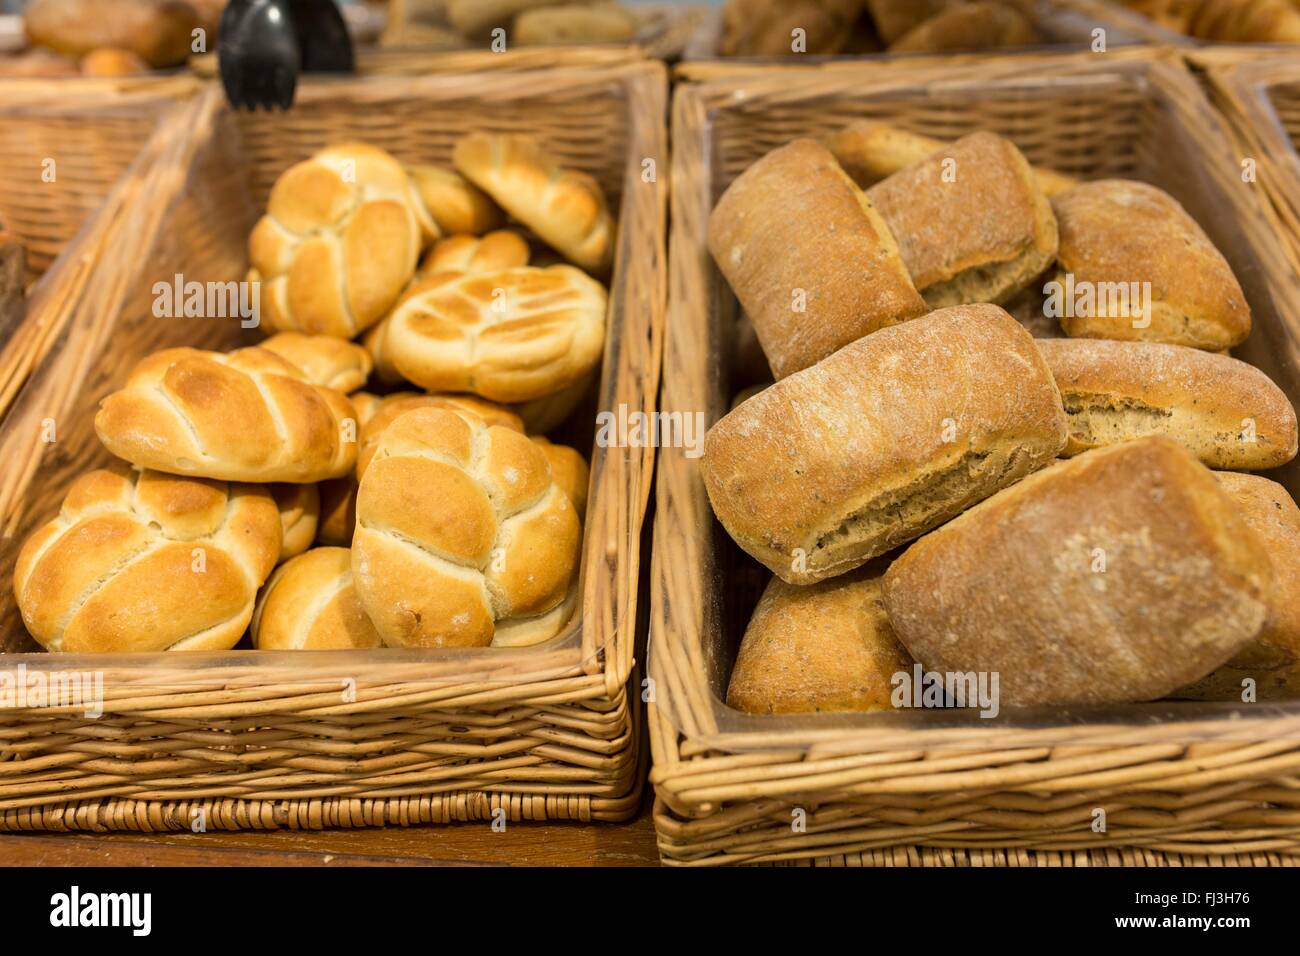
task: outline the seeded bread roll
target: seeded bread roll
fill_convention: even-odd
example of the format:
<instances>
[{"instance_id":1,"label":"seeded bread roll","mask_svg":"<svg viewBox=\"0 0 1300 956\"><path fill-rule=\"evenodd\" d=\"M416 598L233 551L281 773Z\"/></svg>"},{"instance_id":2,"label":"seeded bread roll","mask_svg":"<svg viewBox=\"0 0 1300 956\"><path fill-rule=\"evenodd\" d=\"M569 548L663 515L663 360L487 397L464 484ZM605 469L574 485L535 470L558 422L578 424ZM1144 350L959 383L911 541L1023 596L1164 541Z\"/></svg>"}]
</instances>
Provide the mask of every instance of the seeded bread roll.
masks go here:
<instances>
[{"instance_id":1,"label":"seeded bread roll","mask_svg":"<svg viewBox=\"0 0 1300 956\"><path fill-rule=\"evenodd\" d=\"M1068 419L1070 436L1065 456L1147 435L1161 434L1179 441L1210 467L1234 469L1268 469L1287 463L1297 454L1297 415L1283 392L1261 371L1237 359L1182 346L1109 340L1055 339L1038 342L1058 386Z\"/></svg>"},{"instance_id":2,"label":"seeded bread roll","mask_svg":"<svg viewBox=\"0 0 1300 956\"><path fill-rule=\"evenodd\" d=\"M764 714L890 710L893 675L910 671L913 662L890 628L881 593L881 577L885 568L876 563L835 579L805 587L791 585L772 577L746 629L730 679L727 705L747 713Z\"/></svg>"},{"instance_id":3,"label":"seeded bread roll","mask_svg":"<svg viewBox=\"0 0 1300 956\"><path fill-rule=\"evenodd\" d=\"M1069 287L1094 294L1091 306L1082 299L1060 319L1067 334L1074 337L1156 341L1218 351L1242 343L1251 331L1250 308L1227 262L1198 225L1172 196L1146 183L1123 180L1102 180L1082 184L1052 199L1060 231L1058 284ZM1141 300L1144 283L1150 283L1150 315L1135 314L1131 295L1127 307L1120 295L1135 284Z\"/></svg>"},{"instance_id":4,"label":"seeded bread roll","mask_svg":"<svg viewBox=\"0 0 1300 956\"><path fill-rule=\"evenodd\" d=\"M868 198L887 222L912 281L932 309L975 302L1004 303L1049 267L1056 254L1058 241L1056 221L1049 202L1038 187L1032 168L1011 141L982 131L963 138L924 161L888 178L867 191Z\"/></svg>"},{"instance_id":5,"label":"seeded bread roll","mask_svg":"<svg viewBox=\"0 0 1300 956\"><path fill-rule=\"evenodd\" d=\"M702 464L704 483L716 516L740 546L788 583L804 584L841 574L921 534L1052 460L1066 444L1065 420L1056 386L1030 335L1003 310L993 305L971 305L946 310L865 336L816 365L779 382L740 405L708 430Z\"/></svg>"},{"instance_id":6,"label":"seeded bread roll","mask_svg":"<svg viewBox=\"0 0 1300 956\"><path fill-rule=\"evenodd\" d=\"M1115 703L1156 699L1214 670L1253 641L1265 622L1273 580L1267 554L1211 473L1179 444L1161 436L1095 450L1052 466L1004 490L912 545L885 573L884 594L890 621L908 651L930 671L998 673L1002 704L1009 706Z\"/></svg>"},{"instance_id":7,"label":"seeded bread roll","mask_svg":"<svg viewBox=\"0 0 1300 956\"><path fill-rule=\"evenodd\" d=\"M345 548L314 548L294 558L276 570L260 593L251 624L254 645L261 650L283 650L364 649L382 647L382 641L358 600L352 575L350 551Z\"/></svg>"},{"instance_id":8,"label":"seeded bread roll","mask_svg":"<svg viewBox=\"0 0 1300 956\"><path fill-rule=\"evenodd\" d=\"M736 178L713 209L708 226L708 248L752 321L777 380L810 366L841 347L869 333L923 314L927 307L910 280L888 225L840 168L826 148L812 140L799 139L769 153Z\"/></svg>"}]
</instances>

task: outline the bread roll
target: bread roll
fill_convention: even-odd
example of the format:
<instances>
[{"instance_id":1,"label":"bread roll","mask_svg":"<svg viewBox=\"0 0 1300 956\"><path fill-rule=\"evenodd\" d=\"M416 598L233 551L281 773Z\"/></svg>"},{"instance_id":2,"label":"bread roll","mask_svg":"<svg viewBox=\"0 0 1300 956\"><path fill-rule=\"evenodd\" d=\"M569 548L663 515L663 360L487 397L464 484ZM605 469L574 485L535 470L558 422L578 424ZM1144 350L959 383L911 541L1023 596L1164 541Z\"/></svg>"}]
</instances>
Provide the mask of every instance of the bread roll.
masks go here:
<instances>
[{"instance_id":1,"label":"bread roll","mask_svg":"<svg viewBox=\"0 0 1300 956\"><path fill-rule=\"evenodd\" d=\"M316 545L346 547L350 545L355 527L355 502L358 483L355 473L350 473L339 478L325 481L316 486L318 490L320 514L317 526L315 541Z\"/></svg>"},{"instance_id":2,"label":"bread roll","mask_svg":"<svg viewBox=\"0 0 1300 956\"><path fill-rule=\"evenodd\" d=\"M962 2L962 0L866 0L866 5L880 37L886 44L893 44L907 33L946 9Z\"/></svg>"},{"instance_id":3,"label":"bread roll","mask_svg":"<svg viewBox=\"0 0 1300 956\"><path fill-rule=\"evenodd\" d=\"M1268 618L1257 638L1215 671L1176 692L1173 696L1204 700L1243 700L1244 680L1254 680L1255 700L1289 699L1300 695L1300 510L1284 487L1262 476L1221 472L1216 476L1221 487L1233 501L1242 520L1259 541L1270 560L1274 583Z\"/></svg>"},{"instance_id":4,"label":"bread roll","mask_svg":"<svg viewBox=\"0 0 1300 956\"><path fill-rule=\"evenodd\" d=\"M793 30L802 30L803 49L798 52L816 55L828 55L842 52L851 38L853 25L862 8L861 0L727 0L723 15L720 51L723 56L779 56L795 54Z\"/></svg>"},{"instance_id":5,"label":"bread roll","mask_svg":"<svg viewBox=\"0 0 1300 956\"><path fill-rule=\"evenodd\" d=\"M522 421L526 430L531 434L547 434L566 422L589 395L601 369L597 365L583 377L562 389L549 395L508 406Z\"/></svg>"},{"instance_id":6,"label":"bread roll","mask_svg":"<svg viewBox=\"0 0 1300 956\"><path fill-rule=\"evenodd\" d=\"M197 15L190 5L180 0L30 0L24 11L24 29L33 43L70 56L80 57L98 48L111 47L129 51L155 67L175 66L185 61L191 52L192 32L200 24Z\"/></svg>"},{"instance_id":7,"label":"bread roll","mask_svg":"<svg viewBox=\"0 0 1300 956\"><path fill-rule=\"evenodd\" d=\"M463 234L480 235L498 227L504 220L503 212L484 192L453 170L431 165L407 165L405 168L410 181L413 205L420 225L423 243L427 244L441 237Z\"/></svg>"},{"instance_id":8,"label":"bread roll","mask_svg":"<svg viewBox=\"0 0 1300 956\"><path fill-rule=\"evenodd\" d=\"M596 275L608 275L612 264L616 228L599 183L588 173L566 169L547 154L536 140L525 135L473 133L458 141L452 158L457 169L496 201L506 211L574 264Z\"/></svg>"},{"instance_id":9,"label":"bread roll","mask_svg":"<svg viewBox=\"0 0 1300 956\"><path fill-rule=\"evenodd\" d=\"M926 160L893 175L869 189L866 195L887 223L913 283L932 309L976 302L1004 303L1043 272L1055 259L1058 241L1057 224L1049 202L1039 189L1032 169L1012 142L990 133L980 132L966 136Z\"/></svg>"},{"instance_id":10,"label":"bread roll","mask_svg":"<svg viewBox=\"0 0 1300 956\"><path fill-rule=\"evenodd\" d=\"M362 604L386 644L401 647L487 646L502 629L512 643L535 643L551 638L565 625L578 566L581 530L572 502L552 478L544 452L521 433L499 426L487 426L441 408L422 408L401 415L385 431L360 483L357 501L357 526L352 545L353 572Z\"/></svg>"},{"instance_id":11,"label":"bread roll","mask_svg":"<svg viewBox=\"0 0 1300 956\"><path fill-rule=\"evenodd\" d=\"M482 236L463 234L451 235L435 243L424 256L417 271L420 276L452 271L476 274L529 265L530 249L525 239L513 230L501 229Z\"/></svg>"},{"instance_id":12,"label":"bread roll","mask_svg":"<svg viewBox=\"0 0 1300 956\"><path fill-rule=\"evenodd\" d=\"M13 579L14 593L27 629L48 650L76 653L231 649L238 641L249 623L257 590L272 570L280 551L280 516L272 497L261 487L176 477L119 465L83 474L70 487L59 515L27 538L17 558Z\"/></svg>"},{"instance_id":13,"label":"bread roll","mask_svg":"<svg viewBox=\"0 0 1300 956\"><path fill-rule=\"evenodd\" d=\"M552 443L543 436L532 436L531 440L541 449L547 460L551 470L552 479L565 493L571 501L580 522L584 520L587 502L590 473L586 459L576 450L570 447Z\"/></svg>"},{"instance_id":14,"label":"bread roll","mask_svg":"<svg viewBox=\"0 0 1300 956\"><path fill-rule=\"evenodd\" d=\"M1227 262L1196 223L1172 197L1152 185L1124 180L1104 180L1085 183L1055 197L1053 203L1060 231L1058 284L1064 289L1069 275L1075 288L1094 293L1094 304L1069 310L1084 314L1060 316L1066 334L1076 337L1158 341L1216 351L1235 346L1247 338L1251 325L1249 306ZM1150 283L1150 316L1133 314L1133 299L1144 299L1142 283ZM1130 297L1127 310L1118 293L1129 292L1135 282L1139 295Z\"/></svg>"},{"instance_id":15,"label":"bread roll","mask_svg":"<svg viewBox=\"0 0 1300 956\"><path fill-rule=\"evenodd\" d=\"M307 483L342 476L355 466L357 425L354 407L342 393L306 382L297 368L270 351L252 346L226 354L187 348L164 349L138 362L123 387L102 400L95 418L95 430L109 452L134 464L170 473L234 481Z\"/></svg>"},{"instance_id":16,"label":"bread roll","mask_svg":"<svg viewBox=\"0 0 1300 956\"><path fill-rule=\"evenodd\" d=\"M973 2L950 7L920 24L889 46L889 53L938 53L950 51L970 51L1025 46L1035 42L1036 35L1032 22L1017 8L1007 3L993 2Z\"/></svg>"},{"instance_id":17,"label":"bread roll","mask_svg":"<svg viewBox=\"0 0 1300 956\"><path fill-rule=\"evenodd\" d=\"M513 39L517 45L558 45L627 43L635 37L637 22L634 14L616 3L593 5L571 4L533 9L520 14L514 24Z\"/></svg>"},{"instance_id":18,"label":"bread roll","mask_svg":"<svg viewBox=\"0 0 1300 956\"><path fill-rule=\"evenodd\" d=\"M530 9L574 2L572 0L446 0L446 18L458 32L469 39L482 39L489 35L493 28L509 29L517 16Z\"/></svg>"},{"instance_id":19,"label":"bread roll","mask_svg":"<svg viewBox=\"0 0 1300 956\"><path fill-rule=\"evenodd\" d=\"M727 189L712 212L708 226L708 248L751 320L777 380L812 365L836 350L866 334L925 313L926 305L910 280L887 224L820 143L801 138L771 152L745 170Z\"/></svg>"},{"instance_id":20,"label":"bread roll","mask_svg":"<svg viewBox=\"0 0 1300 956\"><path fill-rule=\"evenodd\" d=\"M324 150L283 172L271 190L266 214L255 226L249 239L250 281L260 282L260 315L271 329L326 334L350 339L386 314L413 275L422 241L421 225L414 210L414 191L403 166L382 149L359 143L343 143Z\"/></svg>"},{"instance_id":21,"label":"bread roll","mask_svg":"<svg viewBox=\"0 0 1300 956\"><path fill-rule=\"evenodd\" d=\"M1067 415L1070 436L1065 455L1157 433L1179 441L1211 468L1264 469L1281 466L1295 457L1297 450L1297 415L1285 395L1263 372L1237 359L1182 346L1109 340L1055 339L1038 343L1057 383Z\"/></svg>"},{"instance_id":22,"label":"bread roll","mask_svg":"<svg viewBox=\"0 0 1300 956\"><path fill-rule=\"evenodd\" d=\"M1147 700L1161 697L1215 669L1252 641L1265 622L1272 583L1267 555L1211 473L1180 445L1164 437L1151 437L1091 451L1026 478L913 544L889 569L883 583L889 618L900 640L928 671L998 673L1001 703L1006 706L1096 704Z\"/></svg>"},{"instance_id":23,"label":"bread roll","mask_svg":"<svg viewBox=\"0 0 1300 956\"><path fill-rule=\"evenodd\" d=\"M1300 43L1300 12L1287 0L1203 0L1188 22L1188 33L1200 39L1236 43L1262 42L1279 43Z\"/></svg>"},{"instance_id":24,"label":"bread roll","mask_svg":"<svg viewBox=\"0 0 1300 956\"><path fill-rule=\"evenodd\" d=\"M281 519L281 548L278 561L283 562L306 551L315 539L320 515L320 500L317 484L304 484L273 483L267 486L277 506Z\"/></svg>"},{"instance_id":25,"label":"bread roll","mask_svg":"<svg viewBox=\"0 0 1300 956\"><path fill-rule=\"evenodd\" d=\"M747 713L768 714L890 710L894 674L909 673L914 663L892 632L881 597L882 566L874 564L834 579L805 587L794 586L772 577L745 631L731 676L727 694L727 705Z\"/></svg>"},{"instance_id":26,"label":"bread roll","mask_svg":"<svg viewBox=\"0 0 1300 956\"><path fill-rule=\"evenodd\" d=\"M805 584L841 574L921 534L1052 460L1066 443L1065 417L1048 369L1029 334L998 306L973 304L946 310L863 337L811 368L779 382L740 405L708 430L702 462L703 479L716 516L740 546L788 583Z\"/></svg>"},{"instance_id":27,"label":"bread roll","mask_svg":"<svg viewBox=\"0 0 1300 956\"><path fill-rule=\"evenodd\" d=\"M352 574L350 552L347 548L325 547L311 550L299 555L277 569L261 592L252 621L253 644L260 650L280 650L367 649L383 646L380 637L358 601Z\"/></svg>"},{"instance_id":28,"label":"bread roll","mask_svg":"<svg viewBox=\"0 0 1300 956\"><path fill-rule=\"evenodd\" d=\"M150 67L144 60L131 51L108 47L93 49L81 59L79 66L82 75L110 77L136 75L148 72Z\"/></svg>"},{"instance_id":29,"label":"bread roll","mask_svg":"<svg viewBox=\"0 0 1300 956\"><path fill-rule=\"evenodd\" d=\"M424 394L409 392L401 392L385 396L368 416L360 432L360 445L356 469L358 478L363 475L386 429L403 414L418 408L441 408L490 426L498 426L522 433L525 427L519 417L505 407L467 395L449 394Z\"/></svg>"},{"instance_id":30,"label":"bread roll","mask_svg":"<svg viewBox=\"0 0 1300 956\"><path fill-rule=\"evenodd\" d=\"M373 366L371 356L362 346L331 336L284 332L275 335L260 343L260 347L275 353L298 369L305 381L348 394L364 386Z\"/></svg>"},{"instance_id":31,"label":"bread roll","mask_svg":"<svg viewBox=\"0 0 1300 956\"><path fill-rule=\"evenodd\" d=\"M480 274L441 273L417 281L402 297L389 318L381 347L402 377L432 392L470 392L498 402L521 402L549 395L578 381L599 364L603 354L607 300L605 288L575 268L562 265L544 269L521 267Z\"/></svg>"}]
</instances>

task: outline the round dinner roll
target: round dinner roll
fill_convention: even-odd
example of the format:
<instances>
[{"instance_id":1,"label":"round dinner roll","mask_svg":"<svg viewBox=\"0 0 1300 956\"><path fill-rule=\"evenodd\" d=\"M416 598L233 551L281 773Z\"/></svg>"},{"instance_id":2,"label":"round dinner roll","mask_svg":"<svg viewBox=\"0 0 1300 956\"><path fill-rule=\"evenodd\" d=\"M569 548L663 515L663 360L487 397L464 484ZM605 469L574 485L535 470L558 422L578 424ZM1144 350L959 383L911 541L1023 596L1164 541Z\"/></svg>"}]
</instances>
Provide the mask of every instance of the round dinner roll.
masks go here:
<instances>
[{"instance_id":1,"label":"round dinner roll","mask_svg":"<svg viewBox=\"0 0 1300 956\"><path fill-rule=\"evenodd\" d=\"M361 432L357 466L357 478L363 476L385 430L404 413L420 408L441 408L479 420L488 425L496 425L520 432L524 432L524 425L519 417L506 408L470 395L456 394L425 394L410 392L399 392L385 396L368 416Z\"/></svg>"},{"instance_id":2,"label":"round dinner roll","mask_svg":"<svg viewBox=\"0 0 1300 956\"><path fill-rule=\"evenodd\" d=\"M189 348L165 349L141 360L128 376L125 386L103 399L94 421L96 432L109 452L133 464L170 473L233 481L310 483L341 476L355 466L358 431L354 406L343 393L306 382L297 368L267 349L251 347L224 354Z\"/></svg>"},{"instance_id":3,"label":"round dinner roll","mask_svg":"<svg viewBox=\"0 0 1300 956\"><path fill-rule=\"evenodd\" d=\"M571 500L554 481L544 452L522 433L438 408L420 408L402 415L385 430L359 484L352 563L359 598L386 645L402 647L488 646L500 630L513 644L541 642L559 633L568 615L579 562L581 527Z\"/></svg>"},{"instance_id":4,"label":"round dinner roll","mask_svg":"<svg viewBox=\"0 0 1300 956\"><path fill-rule=\"evenodd\" d=\"M320 498L317 484L304 484L274 483L267 486L276 504L281 517L282 541L278 562L283 562L307 550L315 539L320 515Z\"/></svg>"},{"instance_id":5,"label":"round dinner roll","mask_svg":"<svg viewBox=\"0 0 1300 956\"><path fill-rule=\"evenodd\" d=\"M607 299L605 288L576 268L562 265L548 268L519 267L478 274L443 273L415 282L391 313L383 347L402 377L432 392L470 392L498 402L523 402L555 393L580 380L600 362L603 353Z\"/></svg>"},{"instance_id":6,"label":"round dinner roll","mask_svg":"<svg viewBox=\"0 0 1300 956\"><path fill-rule=\"evenodd\" d=\"M344 143L328 148L284 171L271 190L266 213L254 228L249 238L250 281L261 282L261 316L269 327L351 338L379 320L391 307L413 275L423 238L415 207L411 183L403 166L383 149L359 143Z\"/></svg>"},{"instance_id":7,"label":"round dinner roll","mask_svg":"<svg viewBox=\"0 0 1300 956\"><path fill-rule=\"evenodd\" d=\"M358 600L352 574L350 551L345 547L320 547L300 554L276 570L261 592L253 616L251 629L254 645L260 650L282 650L363 649L383 646L380 638Z\"/></svg>"},{"instance_id":8,"label":"round dinner roll","mask_svg":"<svg viewBox=\"0 0 1300 956\"><path fill-rule=\"evenodd\" d=\"M272 351L296 367L309 382L345 393L354 392L365 384L373 367L370 353L360 345L331 336L306 334L295 332L281 332L262 342L259 347Z\"/></svg>"},{"instance_id":9,"label":"round dinner roll","mask_svg":"<svg viewBox=\"0 0 1300 956\"><path fill-rule=\"evenodd\" d=\"M281 518L272 496L262 487L178 477L119 465L83 474L68 490L59 515L29 536L14 565L13 589L24 623L34 638L48 650L70 652L154 652L168 650L224 650L236 645L250 621L257 591L274 566L281 549Z\"/></svg>"}]
</instances>

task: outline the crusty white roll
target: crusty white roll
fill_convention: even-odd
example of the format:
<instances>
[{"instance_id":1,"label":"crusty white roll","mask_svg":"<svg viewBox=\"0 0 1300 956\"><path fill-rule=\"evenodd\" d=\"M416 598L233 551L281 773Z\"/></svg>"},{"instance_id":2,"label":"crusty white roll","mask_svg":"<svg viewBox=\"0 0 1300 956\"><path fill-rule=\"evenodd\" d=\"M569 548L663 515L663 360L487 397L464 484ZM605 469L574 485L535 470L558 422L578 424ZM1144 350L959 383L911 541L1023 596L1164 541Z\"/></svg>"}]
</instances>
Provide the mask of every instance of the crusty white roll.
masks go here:
<instances>
[{"instance_id":1,"label":"crusty white roll","mask_svg":"<svg viewBox=\"0 0 1300 956\"><path fill-rule=\"evenodd\" d=\"M95 430L108 451L134 464L170 473L234 481L311 483L345 474L355 465L357 428L355 408L343 393L306 382L301 372L276 354L254 346L225 354L181 347L157 352L138 363L122 388L103 399L95 419Z\"/></svg>"},{"instance_id":2,"label":"crusty white roll","mask_svg":"<svg viewBox=\"0 0 1300 956\"><path fill-rule=\"evenodd\" d=\"M507 229L500 229L482 236L467 234L455 234L439 240L431 246L419 264L418 272L421 276L441 272L481 273L528 265L531 253L528 242L517 232Z\"/></svg>"},{"instance_id":3,"label":"crusty white roll","mask_svg":"<svg viewBox=\"0 0 1300 956\"><path fill-rule=\"evenodd\" d=\"M254 644L259 650L286 650L363 649L381 647L382 642L358 600L352 576L350 551L345 548L322 546L299 555L277 569L261 591L252 620L251 631Z\"/></svg>"},{"instance_id":4,"label":"crusty white roll","mask_svg":"<svg viewBox=\"0 0 1300 956\"><path fill-rule=\"evenodd\" d=\"M573 504L553 479L544 452L527 437L512 429L486 425L442 408L420 408L402 415L386 429L360 483L357 501L357 526L352 545L353 570L360 601L386 644L401 647L488 646L500 629L512 643L541 641L555 635L564 624L579 560L581 529Z\"/></svg>"},{"instance_id":5,"label":"crusty white roll","mask_svg":"<svg viewBox=\"0 0 1300 956\"><path fill-rule=\"evenodd\" d=\"M281 549L281 519L273 498L263 487L179 477L117 465L83 474L69 489L58 515L31 535L21 549L14 568L13 590L25 624L32 636L48 650L74 653L228 649L238 642L251 618L257 591L276 563Z\"/></svg>"},{"instance_id":6,"label":"crusty white roll","mask_svg":"<svg viewBox=\"0 0 1300 956\"><path fill-rule=\"evenodd\" d=\"M580 521L584 519L587 504L590 470L586 460L579 451L570 447L553 443L543 436L532 436L532 441L540 447L548 460L554 481L568 496L574 507Z\"/></svg>"},{"instance_id":7,"label":"crusty white roll","mask_svg":"<svg viewBox=\"0 0 1300 956\"><path fill-rule=\"evenodd\" d=\"M306 381L345 393L356 391L366 383L373 366L369 352L360 345L331 336L305 334L294 332L281 332L260 343L259 347L272 351L296 367Z\"/></svg>"},{"instance_id":8,"label":"crusty white roll","mask_svg":"<svg viewBox=\"0 0 1300 956\"><path fill-rule=\"evenodd\" d=\"M424 394L412 392L397 392L386 396L369 412L361 431L356 473L359 479L363 475L384 433L391 424L404 414L418 408L441 408L476 419L484 424L500 426L523 433L524 425L520 418L507 408L471 395L457 394Z\"/></svg>"},{"instance_id":9,"label":"crusty white roll","mask_svg":"<svg viewBox=\"0 0 1300 956\"><path fill-rule=\"evenodd\" d=\"M275 501L281 517L282 543L278 561L283 562L306 551L315 539L320 515L320 499L317 484L306 484L272 483L267 487Z\"/></svg>"},{"instance_id":10,"label":"crusty white roll","mask_svg":"<svg viewBox=\"0 0 1300 956\"><path fill-rule=\"evenodd\" d=\"M444 236L459 234L479 235L493 229L503 221L503 213L488 196L458 173L452 170L432 165L407 165L405 169L410 180L413 207L420 225L423 243L427 244Z\"/></svg>"}]
</instances>

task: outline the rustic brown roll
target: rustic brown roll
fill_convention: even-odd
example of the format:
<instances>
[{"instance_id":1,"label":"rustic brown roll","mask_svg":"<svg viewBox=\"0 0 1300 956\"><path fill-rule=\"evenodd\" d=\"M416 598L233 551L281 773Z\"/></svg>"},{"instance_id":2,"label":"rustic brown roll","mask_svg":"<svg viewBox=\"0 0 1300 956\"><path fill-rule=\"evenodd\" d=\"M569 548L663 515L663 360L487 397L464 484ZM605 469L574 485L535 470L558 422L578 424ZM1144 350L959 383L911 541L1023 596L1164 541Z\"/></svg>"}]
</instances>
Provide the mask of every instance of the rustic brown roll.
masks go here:
<instances>
[{"instance_id":1,"label":"rustic brown roll","mask_svg":"<svg viewBox=\"0 0 1300 956\"><path fill-rule=\"evenodd\" d=\"M1157 433L1179 441L1210 467L1236 469L1268 469L1287 463L1297 454L1297 415L1284 393L1261 371L1236 359L1187 347L1155 343L1076 339L1051 339L1038 343L1061 393L1070 431L1064 455Z\"/></svg>"},{"instance_id":2,"label":"rustic brown roll","mask_svg":"<svg viewBox=\"0 0 1300 956\"><path fill-rule=\"evenodd\" d=\"M233 481L309 483L344 475L356 465L356 410L343 393L306 382L297 368L266 349L251 347L224 354L181 347L163 350L138 362L122 388L102 400L94 421L96 432L108 451L134 464L171 473Z\"/></svg>"},{"instance_id":3,"label":"rustic brown roll","mask_svg":"<svg viewBox=\"0 0 1300 956\"><path fill-rule=\"evenodd\" d=\"M740 405L708 430L702 462L703 479L715 514L740 546L788 583L804 584L841 574L921 534L1052 460L1066 444L1065 417L1051 376L1030 335L1000 308L988 304L952 308L865 336L809 369L778 382Z\"/></svg>"},{"instance_id":4,"label":"rustic brown roll","mask_svg":"<svg viewBox=\"0 0 1300 956\"><path fill-rule=\"evenodd\" d=\"M1036 39L1033 23L1018 9L1009 3L981 1L951 6L915 27L889 46L889 53L934 53L965 50L979 50L1026 46Z\"/></svg>"},{"instance_id":5,"label":"rustic brown roll","mask_svg":"<svg viewBox=\"0 0 1300 956\"><path fill-rule=\"evenodd\" d=\"M1058 285L1065 314L1059 316L1067 334L1074 337L1156 341L1218 351L1242 343L1251 329L1250 308L1227 262L1198 225L1172 196L1149 184L1124 180L1106 180L1084 183L1052 199L1060 231ZM1150 316L1133 306L1142 297L1143 283L1150 283Z\"/></svg>"},{"instance_id":6,"label":"rustic brown roll","mask_svg":"<svg viewBox=\"0 0 1300 956\"><path fill-rule=\"evenodd\" d=\"M365 649L381 647L382 641L358 600L352 575L350 551L346 548L325 547L316 548L299 555L277 569L266 584L258 599L251 626L254 645L261 650L284 650Z\"/></svg>"},{"instance_id":7,"label":"rustic brown roll","mask_svg":"<svg viewBox=\"0 0 1300 956\"><path fill-rule=\"evenodd\" d=\"M281 548L281 518L272 497L262 487L179 477L117 465L83 474L68 490L59 515L31 535L20 550L14 569L13 589L25 626L47 650L76 653L222 650L234 647L248 626L258 589L275 564Z\"/></svg>"},{"instance_id":8,"label":"rustic brown roll","mask_svg":"<svg viewBox=\"0 0 1300 956\"><path fill-rule=\"evenodd\" d=\"M779 379L807 367L863 335L923 314L927 306L911 282L890 229L865 195L847 177L823 145L802 138L770 152L744 172L727 189L710 215L707 238L710 252L753 323L775 376Z\"/></svg>"},{"instance_id":9,"label":"rustic brown roll","mask_svg":"<svg viewBox=\"0 0 1300 956\"><path fill-rule=\"evenodd\" d=\"M1112 703L1156 699L1209 673L1248 645L1264 626L1273 582L1268 556L1212 473L1175 441L1151 437L1091 451L1025 478L912 545L890 568L884 579L885 605L898 638L927 670L945 673L998 673L1001 703L1008 706Z\"/></svg>"},{"instance_id":10,"label":"rustic brown roll","mask_svg":"<svg viewBox=\"0 0 1300 956\"><path fill-rule=\"evenodd\" d=\"M1012 142L990 133L980 132L966 136L923 161L893 175L867 190L868 198L888 224L913 283L932 309L980 301L1001 304L1029 284L1049 266L1057 253L1058 231L1051 205L1038 186L1033 170Z\"/></svg>"},{"instance_id":11,"label":"rustic brown roll","mask_svg":"<svg viewBox=\"0 0 1300 956\"><path fill-rule=\"evenodd\" d=\"M892 632L881 596L881 576L885 568L874 563L843 576L806 587L794 586L772 577L744 633L730 679L727 695L727 705L750 714L769 714L890 710L893 675L910 672L914 662Z\"/></svg>"},{"instance_id":12,"label":"rustic brown roll","mask_svg":"<svg viewBox=\"0 0 1300 956\"><path fill-rule=\"evenodd\" d=\"M317 484L303 484L274 483L266 486L276 503L281 518L282 542L278 562L283 562L308 550L315 538L320 517L320 498Z\"/></svg>"},{"instance_id":13,"label":"rustic brown roll","mask_svg":"<svg viewBox=\"0 0 1300 956\"><path fill-rule=\"evenodd\" d=\"M351 393L364 386L373 366L370 354L360 345L331 336L306 334L294 332L281 332L260 343L259 347L273 352L296 367L306 381L345 393Z\"/></svg>"},{"instance_id":14,"label":"rustic brown roll","mask_svg":"<svg viewBox=\"0 0 1300 956\"><path fill-rule=\"evenodd\" d=\"M1258 637L1216 670L1173 694L1177 697L1206 700L1243 700L1246 679L1253 680L1256 700L1288 699L1300 696L1300 510L1283 486L1262 476L1224 472L1216 475L1220 485L1236 505L1241 518L1262 545L1271 562L1274 583L1267 620Z\"/></svg>"}]
</instances>

